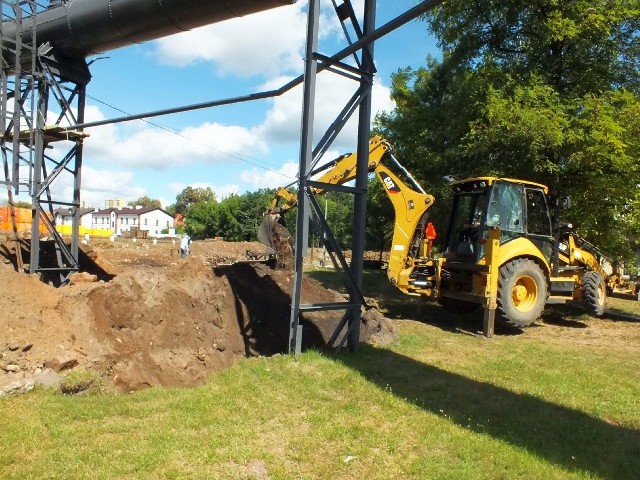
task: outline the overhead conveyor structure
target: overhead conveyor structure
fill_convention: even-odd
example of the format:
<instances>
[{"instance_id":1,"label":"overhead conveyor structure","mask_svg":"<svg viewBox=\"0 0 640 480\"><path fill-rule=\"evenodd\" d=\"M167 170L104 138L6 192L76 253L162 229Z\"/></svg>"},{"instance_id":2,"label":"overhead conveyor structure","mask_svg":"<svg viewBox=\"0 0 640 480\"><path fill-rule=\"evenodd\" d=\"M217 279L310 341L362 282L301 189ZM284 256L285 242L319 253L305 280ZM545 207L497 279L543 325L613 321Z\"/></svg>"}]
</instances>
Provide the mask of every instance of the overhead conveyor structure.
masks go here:
<instances>
[{"instance_id":1,"label":"overhead conveyor structure","mask_svg":"<svg viewBox=\"0 0 640 480\"><path fill-rule=\"evenodd\" d=\"M375 26L377 0L364 0L363 11L355 13L351 0L330 0L336 15L343 28L346 46L329 56L318 51L318 34L320 27L320 0L307 0L307 35L304 73L277 89L95 122L84 122L86 89L91 77L86 59L90 55L162 37L197 27L293 3L297 0L51 0L46 9L32 0L0 0L3 21L0 33L2 49L1 133L0 145L6 178L1 183L7 185L10 195L26 192L31 196L33 217L29 272L55 274L62 283L78 268L78 242L83 141L85 137L84 129L95 126L279 96L299 85L303 86L295 260L290 326L289 352L298 353L301 347L301 312L320 310L344 310L340 339L336 334L336 347L356 348L359 340L360 313L363 305L361 289L366 207L367 160L371 117L371 93L375 74L374 49L375 41L439 5L443 0L425 0L379 28ZM306 254L310 216L323 217L313 194L313 188L344 191L354 195L354 219L352 261L344 276L351 299L341 304L304 305L300 303L303 258ZM354 186L320 185L312 180L323 156L348 121L357 113L358 126L357 151L359 160ZM323 72L338 74L354 81L354 92L324 135L316 141L313 137L316 76ZM70 249L56 231L52 213L54 207L67 206L73 211L72 238ZM40 255L39 222L44 223L55 244L56 264L44 266ZM72 175L73 199L54 200L51 188L62 174ZM54 141L71 145L65 155L53 157L51 147ZM322 229L329 230L327 223L319 222ZM45 121L55 114L52 124Z\"/></svg>"},{"instance_id":2,"label":"overhead conveyor structure","mask_svg":"<svg viewBox=\"0 0 640 480\"><path fill-rule=\"evenodd\" d=\"M298 0L51 0L47 9L41 9L18 21L7 20L2 23L2 36L5 41L19 38L27 45L35 34L38 45L50 43L57 53L72 58L83 59L92 54L102 53L119 48L152 40L211 24L293 3Z\"/></svg>"}]
</instances>

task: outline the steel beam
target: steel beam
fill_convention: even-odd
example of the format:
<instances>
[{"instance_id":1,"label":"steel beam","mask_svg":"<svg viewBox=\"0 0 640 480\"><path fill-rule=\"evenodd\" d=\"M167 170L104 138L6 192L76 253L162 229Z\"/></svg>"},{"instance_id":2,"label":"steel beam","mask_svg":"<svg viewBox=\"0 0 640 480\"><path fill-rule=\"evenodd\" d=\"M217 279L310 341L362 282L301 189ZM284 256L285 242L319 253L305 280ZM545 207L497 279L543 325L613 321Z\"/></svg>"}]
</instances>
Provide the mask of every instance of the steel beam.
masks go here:
<instances>
[{"instance_id":1,"label":"steel beam","mask_svg":"<svg viewBox=\"0 0 640 480\"><path fill-rule=\"evenodd\" d=\"M365 93L359 110L358 145L355 185L356 189L362 189L363 193L354 193L354 213L351 270L355 278L357 290L361 291L363 278L363 263L365 240L368 167L368 160L372 106L372 94L373 80L372 76L363 75L361 79L361 88ZM359 346L361 308L352 308L349 323L348 348L353 351ZM365 0L363 26L363 34L366 35L375 29L376 0ZM375 66L373 62L374 56L374 43L371 43L364 48L362 58L362 69L366 72L375 72ZM356 294L355 289L350 292L351 301L355 302Z\"/></svg>"},{"instance_id":2,"label":"steel beam","mask_svg":"<svg viewBox=\"0 0 640 480\"><path fill-rule=\"evenodd\" d=\"M58 5L43 9L19 22L13 21L2 22L2 36L8 39L22 37L28 42L33 30L37 31L39 45L49 43L60 54L68 58L83 59L89 55L103 52L130 45L134 45L189 30L198 27L254 13L284 5L293 4L296 0L114 0L60 0ZM8 55L7 62L16 63Z\"/></svg>"},{"instance_id":3,"label":"steel beam","mask_svg":"<svg viewBox=\"0 0 640 480\"><path fill-rule=\"evenodd\" d=\"M345 313L328 343L339 350L346 344L351 351L358 348L360 337L360 320L364 299L362 292L364 243L365 237L368 166L368 152L371 116L371 95L374 75L376 71L374 61L374 41L441 4L443 0L426 0L379 28L375 29L376 0L364 0L363 27L359 25L350 0L343 0L339 6L336 0L332 1L349 45L332 56L326 56L309 49L313 42L308 36L306 60L307 72L327 70L359 81L358 90L345 106L336 120L329 128L314 149L312 169L316 165L353 113L358 110L358 133L357 144L358 162L356 168L355 188L344 188L354 194L354 216L351 266L347 265L328 225L321 215L320 208L312 195L310 187L319 185L309 178L314 170L309 173L308 132L304 125L313 125L313 108L303 108L302 126L303 134L302 142L305 146L301 151L298 187L298 209L295 256L296 280L292 295L291 331L298 334L290 336L290 353L297 354L301 351L300 339L300 287L303 273L301 268L306 251L308 221L306 208L300 208L307 197L312 205L320 226L321 238L336 268L348 272L345 276L350 297L348 302L331 306L323 305L324 310L344 308ZM350 55L354 56L357 67L346 67L341 61ZM358 39L352 42L345 24L348 19ZM316 80L305 75L305 85Z\"/></svg>"}]
</instances>

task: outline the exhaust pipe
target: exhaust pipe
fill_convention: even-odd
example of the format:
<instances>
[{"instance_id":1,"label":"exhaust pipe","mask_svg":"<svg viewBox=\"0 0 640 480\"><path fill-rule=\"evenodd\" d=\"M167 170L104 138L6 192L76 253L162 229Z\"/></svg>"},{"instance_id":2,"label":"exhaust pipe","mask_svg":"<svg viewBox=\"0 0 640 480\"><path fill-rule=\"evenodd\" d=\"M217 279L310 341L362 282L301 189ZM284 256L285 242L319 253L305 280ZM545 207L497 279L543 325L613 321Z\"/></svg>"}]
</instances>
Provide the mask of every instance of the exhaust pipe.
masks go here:
<instances>
[{"instance_id":1,"label":"exhaust pipe","mask_svg":"<svg viewBox=\"0 0 640 480\"><path fill-rule=\"evenodd\" d=\"M1 31L3 43L7 39L15 41L18 30L21 34L23 43L30 44L34 24L37 46L49 42L57 53L70 58L81 59L92 54L101 53L129 45L141 43L195 28L285 5L295 4L297 0L52 0L49 8L23 20L19 26L16 22L7 21L2 24ZM10 55L4 47L2 54L11 65Z\"/></svg>"}]
</instances>

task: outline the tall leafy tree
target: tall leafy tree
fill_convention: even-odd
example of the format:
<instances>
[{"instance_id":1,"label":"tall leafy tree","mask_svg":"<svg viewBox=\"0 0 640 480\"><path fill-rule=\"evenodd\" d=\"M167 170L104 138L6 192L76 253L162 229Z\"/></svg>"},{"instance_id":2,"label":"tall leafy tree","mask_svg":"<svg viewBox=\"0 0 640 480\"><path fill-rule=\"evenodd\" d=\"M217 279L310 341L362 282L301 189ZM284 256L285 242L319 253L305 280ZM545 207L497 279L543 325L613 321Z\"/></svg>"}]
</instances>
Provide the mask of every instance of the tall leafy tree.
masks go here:
<instances>
[{"instance_id":1,"label":"tall leafy tree","mask_svg":"<svg viewBox=\"0 0 640 480\"><path fill-rule=\"evenodd\" d=\"M458 0L445 3L426 18L444 50L443 61L429 60L425 68L399 71L393 78L393 95L397 105L396 112L379 118L379 128L396 145L399 154L416 174L427 183L442 205L443 175L466 176L492 174L524 178L549 184L556 195L571 195L575 207L568 215L579 231L601 247L621 254L630 250L629 235L640 215L632 206L640 181L640 125L638 121L640 85L640 5L637 0L539 0L535 2L520 0Z\"/></svg>"},{"instance_id":2,"label":"tall leafy tree","mask_svg":"<svg viewBox=\"0 0 640 480\"><path fill-rule=\"evenodd\" d=\"M367 211L367 219L365 235L365 248L369 250L380 252L386 251L390 248L393 231L394 212L393 207L387 196L385 189L382 187L376 178L372 176L368 182Z\"/></svg>"},{"instance_id":3,"label":"tall leafy tree","mask_svg":"<svg viewBox=\"0 0 640 480\"><path fill-rule=\"evenodd\" d=\"M162 206L161 201L157 199L151 199L151 198L147 196L142 196L144 197L139 197L138 199L131 203L131 205L136 206L156 208L161 208Z\"/></svg>"},{"instance_id":4,"label":"tall leafy tree","mask_svg":"<svg viewBox=\"0 0 640 480\"><path fill-rule=\"evenodd\" d=\"M237 216L240 223L239 236L238 240L245 241L255 241L257 238L257 231L263 220L263 217L275 192L271 189L261 189L255 192L247 192L240 196L240 201L238 208Z\"/></svg>"},{"instance_id":5,"label":"tall leafy tree","mask_svg":"<svg viewBox=\"0 0 640 480\"><path fill-rule=\"evenodd\" d=\"M219 204L214 201L205 201L192 204L189 210L189 214L185 220L185 230L191 237L200 239L205 238L211 238L217 236L218 214Z\"/></svg>"},{"instance_id":6,"label":"tall leafy tree","mask_svg":"<svg viewBox=\"0 0 640 480\"><path fill-rule=\"evenodd\" d=\"M205 188L188 186L179 193L176 198L176 202L172 209L176 213L185 215L191 206L198 203L207 202L216 202L216 195L210 187Z\"/></svg>"},{"instance_id":7,"label":"tall leafy tree","mask_svg":"<svg viewBox=\"0 0 640 480\"><path fill-rule=\"evenodd\" d=\"M215 235L219 236L231 241L237 241L241 239L241 235L242 227L241 223L242 217L240 214L241 205L242 203L241 198L237 195L231 195L218 204L215 230Z\"/></svg>"},{"instance_id":8,"label":"tall leafy tree","mask_svg":"<svg viewBox=\"0 0 640 480\"><path fill-rule=\"evenodd\" d=\"M30 209L32 208L32 204L31 202L23 201L14 201L12 205L16 208L23 208ZM6 200L2 202L2 205L9 205L9 202L10 201Z\"/></svg>"},{"instance_id":9,"label":"tall leafy tree","mask_svg":"<svg viewBox=\"0 0 640 480\"><path fill-rule=\"evenodd\" d=\"M221 237L229 241L257 241L257 231L268 205L274 194L273 190L262 189L256 192L247 192L241 195L232 195L219 202L215 200L197 201L189 207L185 228L188 233L195 238L204 238Z\"/></svg>"}]
</instances>

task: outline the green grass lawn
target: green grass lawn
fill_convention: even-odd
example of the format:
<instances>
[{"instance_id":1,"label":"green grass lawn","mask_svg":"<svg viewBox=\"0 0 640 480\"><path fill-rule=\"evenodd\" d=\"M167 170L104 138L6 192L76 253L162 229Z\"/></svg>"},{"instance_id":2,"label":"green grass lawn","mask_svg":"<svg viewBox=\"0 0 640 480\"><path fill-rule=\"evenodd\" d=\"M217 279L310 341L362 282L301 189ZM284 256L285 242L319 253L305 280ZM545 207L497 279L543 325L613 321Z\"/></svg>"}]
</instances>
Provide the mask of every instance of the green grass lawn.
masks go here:
<instances>
[{"instance_id":1,"label":"green grass lawn","mask_svg":"<svg viewBox=\"0 0 640 480\"><path fill-rule=\"evenodd\" d=\"M40 389L23 396L0 399L0 479L117 479L263 479L548 479L638 479L640 462L640 322L592 318L572 310L554 310L541 324L521 332L502 330L491 341L474 334L475 319L450 319L434 305L428 305L426 322L416 315L416 306L403 298L395 299L409 320L396 320L400 333L399 341L387 347L364 346L355 352L334 356L311 351L294 358L285 355L244 360L237 366L213 375L205 386L189 389L150 389L127 395L68 396ZM614 308L633 313L638 303L614 298ZM385 308L395 304L382 291L379 300ZM373 277L367 277L373 288L385 288Z\"/></svg>"}]
</instances>

